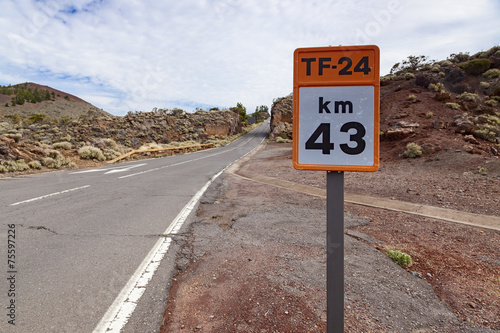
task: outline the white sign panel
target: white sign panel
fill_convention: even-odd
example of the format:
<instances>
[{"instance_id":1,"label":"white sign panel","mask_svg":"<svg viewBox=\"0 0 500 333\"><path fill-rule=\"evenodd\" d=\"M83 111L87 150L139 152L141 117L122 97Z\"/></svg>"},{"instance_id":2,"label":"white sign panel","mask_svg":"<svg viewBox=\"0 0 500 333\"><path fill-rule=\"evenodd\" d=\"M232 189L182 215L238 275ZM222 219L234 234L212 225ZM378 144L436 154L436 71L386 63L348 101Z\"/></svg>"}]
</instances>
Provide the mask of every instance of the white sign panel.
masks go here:
<instances>
[{"instance_id":1,"label":"white sign panel","mask_svg":"<svg viewBox=\"0 0 500 333\"><path fill-rule=\"evenodd\" d=\"M300 87L299 91L298 148L298 164L352 166L374 166L374 135L380 135L374 132L375 87L371 86L322 86L320 87Z\"/></svg>"}]
</instances>

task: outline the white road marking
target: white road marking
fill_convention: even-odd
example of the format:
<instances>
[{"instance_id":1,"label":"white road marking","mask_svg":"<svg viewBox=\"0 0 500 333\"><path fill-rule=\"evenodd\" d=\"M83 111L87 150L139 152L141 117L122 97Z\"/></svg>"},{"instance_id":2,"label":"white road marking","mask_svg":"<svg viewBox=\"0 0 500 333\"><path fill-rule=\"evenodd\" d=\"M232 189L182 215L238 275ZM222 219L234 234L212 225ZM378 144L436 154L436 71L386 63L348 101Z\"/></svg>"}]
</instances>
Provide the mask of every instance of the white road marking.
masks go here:
<instances>
[{"instance_id":1,"label":"white road marking","mask_svg":"<svg viewBox=\"0 0 500 333\"><path fill-rule=\"evenodd\" d=\"M103 174L109 174L121 172L125 172L131 170L131 169L146 165L146 163L142 163L140 164L124 167L118 168L114 168L109 171Z\"/></svg>"},{"instance_id":2,"label":"white road marking","mask_svg":"<svg viewBox=\"0 0 500 333\"><path fill-rule=\"evenodd\" d=\"M238 148L248 143L248 142L253 139L249 139L240 145L236 147L226 150L213 154L181 162L173 164L162 166L164 167L155 168L135 173L118 177L120 179L126 178L139 175L166 168L180 165L193 162L204 159L216 156L225 153L229 152Z\"/></svg>"},{"instance_id":3,"label":"white road marking","mask_svg":"<svg viewBox=\"0 0 500 333\"><path fill-rule=\"evenodd\" d=\"M161 261L167 252L173 239L167 236L159 239L134 273L108 310L104 315L92 333L101 333L120 332L127 322L134 311L140 298L141 298ZM209 186L218 176L224 172L226 167L210 179L191 199L185 206L164 232L165 235L176 234L180 229L185 221Z\"/></svg>"},{"instance_id":4,"label":"white road marking","mask_svg":"<svg viewBox=\"0 0 500 333\"><path fill-rule=\"evenodd\" d=\"M86 185L84 186L83 186L71 189L65 190L59 192L55 192L50 194L34 198L18 202L12 204L9 206L15 206L21 204L27 203L43 199L57 195L71 192L73 191L82 189L90 187L90 185Z\"/></svg>"},{"instance_id":5,"label":"white road marking","mask_svg":"<svg viewBox=\"0 0 500 333\"><path fill-rule=\"evenodd\" d=\"M122 172L127 171L134 168L142 166L147 165L147 163L143 163L139 164L130 166L123 166L111 168L105 168L91 169L73 172L69 173L70 174L80 174L85 173L102 172L106 172L103 174L106 174L118 172Z\"/></svg>"},{"instance_id":6,"label":"white road marking","mask_svg":"<svg viewBox=\"0 0 500 333\"><path fill-rule=\"evenodd\" d=\"M139 266L134 273L95 328L93 333L103 333L120 332L127 323L133 313L149 282L152 278L161 261L167 252L172 242L172 238L168 236L159 239ZM184 207L164 232L164 235L175 235L181 228L183 224L211 183L212 183L228 168L234 163L238 161L250 152L231 163L211 178L191 199ZM222 152L208 156L182 162L173 165L179 165L218 155L224 153ZM162 168L156 168L137 173L140 174L157 170ZM131 176L131 175L119 177L123 178ZM260 145L264 140L262 138ZM164 168L172 165L161 167ZM248 143L250 139L244 143ZM238 148L236 147L230 150Z\"/></svg>"},{"instance_id":7,"label":"white road marking","mask_svg":"<svg viewBox=\"0 0 500 333\"><path fill-rule=\"evenodd\" d=\"M71 174L75 174L86 173L101 172L106 170L104 169L90 169L86 170L74 172L68 173Z\"/></svg>"}]
</instances>

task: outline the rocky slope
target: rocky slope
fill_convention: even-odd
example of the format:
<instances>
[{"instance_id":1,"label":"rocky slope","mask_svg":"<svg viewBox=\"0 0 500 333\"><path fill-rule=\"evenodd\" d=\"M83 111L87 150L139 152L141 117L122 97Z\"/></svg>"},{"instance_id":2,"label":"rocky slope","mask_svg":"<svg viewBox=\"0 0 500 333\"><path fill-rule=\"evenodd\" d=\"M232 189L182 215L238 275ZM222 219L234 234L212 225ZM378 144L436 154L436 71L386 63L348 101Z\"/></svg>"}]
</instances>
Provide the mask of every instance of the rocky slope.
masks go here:
<instances>
[{"instance_id":1,"label":"rocky slope","mask_svg":"<svg viewBox=\"0 0 500 333\"><path fill-rule=\"evenodd\" d=\"M498 156L500 147L500 47L495 47L487 51L470 56L462 53L451 55L448 60L436 62L427 62L424 57L410 57L401 64L395 65L393 73L381 78L381 149L382 159L395 159L408 156L407 147L408 143L415 143L422 154L426 157L443 150L456 150L488 156ZM275 137L292 139L292 95L282 98L276 99L271 110L271 128Z\"/></svg>"},{"instance_id":2,"label":"rocky slope","mask_svg":"<svg viewBox=\"0 0 500 333\"><path fill-rule=\"evenodd\" d=\"M12 172L28 172L33 169L41 169L92 165L92 160L99 162L116 157L132 149L137 149L144 145L155 146L186 142L193 144L211 142L233 136L243 131L240 116L237 112L226 110L206 111L200 110L195 113L187 113L179 109L169 110L155 109L151 112L130 112L124 117L113 116L76 97L51 88L32 84L23 85L24 92L30 91L22 105L15 103L16 94L0 94L6 104L0 110L0 174ZM35 95L47 96L47 100L30 102L29 99L33 98L35 89L40 93ZM92 151L99 149L100 153L84 154L78 150L84 147L91 147Z\"/></svg>"}]
</instances>

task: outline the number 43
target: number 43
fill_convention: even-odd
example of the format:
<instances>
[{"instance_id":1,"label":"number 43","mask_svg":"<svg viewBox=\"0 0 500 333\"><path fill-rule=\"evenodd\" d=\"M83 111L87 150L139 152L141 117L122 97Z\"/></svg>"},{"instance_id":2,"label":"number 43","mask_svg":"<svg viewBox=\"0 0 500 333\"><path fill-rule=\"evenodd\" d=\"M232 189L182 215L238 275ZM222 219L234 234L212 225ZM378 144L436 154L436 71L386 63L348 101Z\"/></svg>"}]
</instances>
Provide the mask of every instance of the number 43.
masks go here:
<instances>
[{"instance_id":1,"label":"number 43","mask_svg":"<svg viewBox=\"0 0 500 333\"><path fill-rule=\"evenodd\" d=\"M366 133L365 127L360 122L348 122L341 126L340 131L346 133L351 129L356 129L355 133L350 135L350 142L355 142L356 146L352 148L346 143L340 144L340 148L345 154L352 155L357 155L363 152L366 146L366 143L363 139ZM331 150L334 150L334 143L330 142L330 123L321 123L306 142L305 145L305 149L318 150L322 150L322 153L329 155ZM318 142L320 135L323 139L319 142Z\"/></svg>"}]
</instances>

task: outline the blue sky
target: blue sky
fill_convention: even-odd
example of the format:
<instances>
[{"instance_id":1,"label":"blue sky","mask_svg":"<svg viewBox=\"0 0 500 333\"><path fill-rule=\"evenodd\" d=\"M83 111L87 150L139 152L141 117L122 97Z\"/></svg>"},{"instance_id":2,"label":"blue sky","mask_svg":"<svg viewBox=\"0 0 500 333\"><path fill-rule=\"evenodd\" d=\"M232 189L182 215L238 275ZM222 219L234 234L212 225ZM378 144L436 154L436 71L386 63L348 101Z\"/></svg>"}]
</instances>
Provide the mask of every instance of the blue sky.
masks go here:
<instances>
[{"instance_id":1,"label":"blue sky","mask_svg":"<svg viewBox=\"0 0 500 333\"><path fill-rule=\"evenodd\" d=\"M271 106L273 99L288 95L292 90L292 52L299 47L375 44L381 48L381 74L387 74L394 63L399 62L410 55L425 55L432 59L443 60L452 53L465 52L475 53L500 44L500 0L452 1L355 0L351 1L261 0L129 0L125 1L111 0L1 0L0 37L3 42L0 51L0 84L14 84L28 81L50 86L78 96L115 115L124 115L129 111L179 107L191 112L197 107L230 107L241 101L251 113L260 105Z\"/></svg>"}]
</instances>

